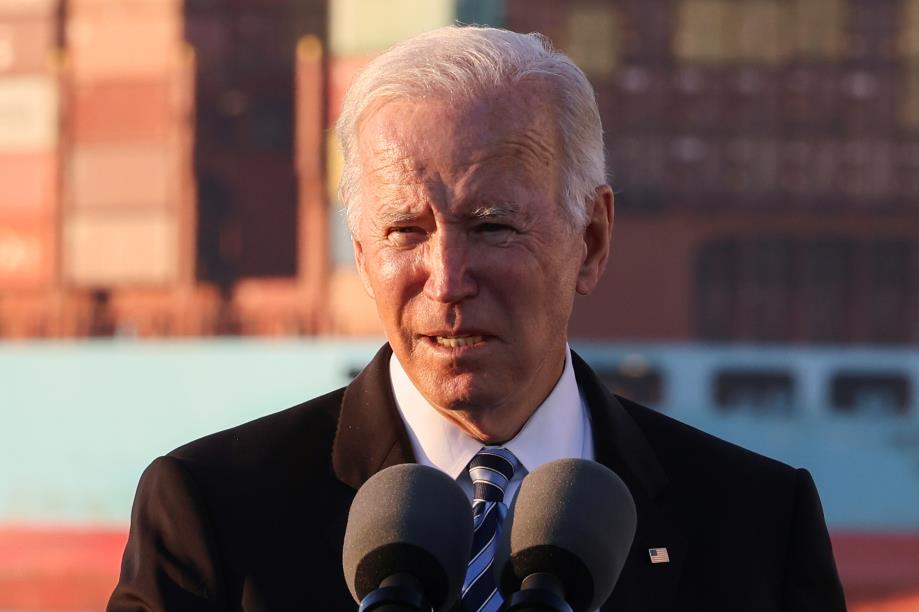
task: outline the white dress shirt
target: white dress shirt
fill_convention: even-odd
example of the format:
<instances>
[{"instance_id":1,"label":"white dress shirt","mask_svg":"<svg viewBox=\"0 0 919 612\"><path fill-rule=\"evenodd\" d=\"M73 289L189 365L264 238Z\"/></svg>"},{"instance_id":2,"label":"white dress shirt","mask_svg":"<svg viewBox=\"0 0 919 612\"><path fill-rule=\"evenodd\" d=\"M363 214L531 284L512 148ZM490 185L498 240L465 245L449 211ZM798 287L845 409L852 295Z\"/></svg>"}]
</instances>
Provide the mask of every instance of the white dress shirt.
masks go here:
<instances>
[{"instance_id":1,"label":"white dress shirt","mask_svg":"<svg viewBox=\"0 0 919 612\"><path fill-rule=\"evenodd\" d=\"M572 365L570 350L566 344L566 359L562 374L552 391L514 438L502 445L515 455L520 464L505 492L505 503L511 504L524 475L548 462L564 458L594 459L593 443L587 406L578 388ZM483 444L471 437L456 424L434 409L412 383L394 353L390 360L390 377L397 406L409 435L417 463L435 467L457 480L471 501L473 489L466 467L475 454L482 448Z\"/></svg>"}]
</instances>

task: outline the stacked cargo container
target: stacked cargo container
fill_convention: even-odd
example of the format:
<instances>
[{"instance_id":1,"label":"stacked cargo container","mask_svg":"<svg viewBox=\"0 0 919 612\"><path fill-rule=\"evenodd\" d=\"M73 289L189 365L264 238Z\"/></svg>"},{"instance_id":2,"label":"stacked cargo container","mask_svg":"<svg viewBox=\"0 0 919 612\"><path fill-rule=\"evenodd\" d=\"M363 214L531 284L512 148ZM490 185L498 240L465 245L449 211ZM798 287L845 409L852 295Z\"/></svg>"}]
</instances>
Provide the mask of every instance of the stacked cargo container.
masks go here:
<instances>
[{"instance_id":1,"label":"stacked cargo container","mask_svg":"<svg viewBox=\"0 0 919 612\"><path fill-rule=\"evenodd\" d=\"M316 244L313 221L300 208L303 194L322 193L319 174L322 164L318 145L311 145L308 154L295 157L298 105L296 98L298 43L304 36L312 36L320 52L326 31L326 2L321 0L287 1L236 0L229 2L187 0L185 4L185 29L187 40L197 50L195 171L198 187L197 278L218 288L222 301L219 329L222 333L269 334L300 334L318 331L312 295L304 295L304 279L316 280L300 253ZM307 92L307 113L315 115L315 133L320 133L323 84L321 51L302 90ZM314 295L322 294L318 284Z\"/></svg>"},{"instance_id":2,"label":"stacked cargo container","mask_svg":"<svg viewBox=\"0 0 919 612\"><path fill-rule=\"evenodd\" d=\"M190 232L193 220L189 208L191 94L190 79L192 60L183 43L180 0L139 0L131 3L114 0L74 0L69 3L67 34L68 139L65 157L63 228L64 281L71 286L98 289L144 286L160 287L191 282Z\"/></svg>"},{"instance_id":3,"label":"stacked cargo container","mask_svg":"<svg viewBox=\"0 0 919 612\"><path fill-rule=\"evenodd\" d=\"M626 261L613 257L606 280L591 298L579 302L571 331L592 336L672 339L693 338L799 341L911 341L919 335L919 315L906 315L890 305L900 299L906 312L915 312L919 258L919 221L914 209L919 173L919 0L578 0L561 7L543 1L507 0L505 26L515 31L543 31L585 68L597 90L619 215L615 240ZM887 278L899 278L912 287L881 301L862 296L894 293ZM641 307L615 299L622 287L639 288ZM672 279L665 288L648 280L649 269Z\"/></svg>"},{"instance_id":4,"label":"stacked cargo container","mask_svg":"<svg viewBox=\"0 0 919 612\"><path fill-rule=\"evenodd\" d=\"M0 335L46 335L50 324L45 306L57 279L57 199L60 90L57 63L57 2L53 0L19 0L0 4Z\"/></svg>"},{"instance_id":5,"label":"stacked cargo container","mask_svg":"<svg viewBox=\"0 0 919 612\"><path fill-rule=\"evenodd\" d=\"M195 332L194 325L183 320L183 301L187 300L194 282L194 189L191 160L194 57L183 41L182 0L72 0L67 4L65 89L66 95L61 220L61 272L63 285L73 293L91 293L97 311L88 333L174 334Z\"/></svg>"}]
</instances>

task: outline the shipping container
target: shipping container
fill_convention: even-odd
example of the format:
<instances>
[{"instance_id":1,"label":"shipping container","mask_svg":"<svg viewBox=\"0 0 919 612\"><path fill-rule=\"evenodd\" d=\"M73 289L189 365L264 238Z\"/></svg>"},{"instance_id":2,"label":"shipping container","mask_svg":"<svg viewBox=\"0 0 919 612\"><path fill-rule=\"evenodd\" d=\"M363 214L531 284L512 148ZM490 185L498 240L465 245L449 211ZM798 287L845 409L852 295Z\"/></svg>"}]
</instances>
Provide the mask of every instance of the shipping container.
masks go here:
<instances>
[{"instance_id":1,"label":"shipping container","mask_svg":"<svg viewBox=\"0 0 919 612\"><path fill-rule=\"evenodd\" d=\"M779 106L782 110L781 117L784 134L824 134L834 129L839 120L840 80L837 65L833 63L796 63L790 65L779 74L780 90Z\"/></svg>"},{"instance_id":2,"label":"shipping container","mask_svg":"<svg viewBox=\"0 0 919 612\"><path fill-rule=\"evenodd\" d=\"M454 0L390 0L386 2L375 0L336 0L330 5L329 26L329 44L332 55L356 55L385 49L414 35L454 23L455 15Z\"/></svg>"},{"instance_id":3,"label":"shipping container","mask_svg":"<svg viewBox=\"0 0 919 612\"><path fill-rule=\"evenodd\" d=\"M712 197L713 193L722 189L721 180L722 152L723 146L718 139L685 132L669 140L665 173L668 178L668 192L678 196L678 201L706 209L711 206L724 207L725 203L722 199Z\"/></svg>"},{"instance_id":4,"label":"shipping container","mask_svg":"<svg viewBox=\"0 0 919 612\"><path fill-rule=\"evenodd\" d=\"M58 144L59 126L59 90L57 81L54 77L43 74L32 74L28 75L10 75L0 76L0 152L48 151Z\"/></svg>"},{"instance_id":5,"label":"shipping container","mask_svg":"<svg viewBox=\"0 0 919 612\"><path fill-rule=\"evenodd\" d=\"M743 64L727 70L725 76L723 129L728 130L733 134L768 136L776 134L779 123L779 81L776 70L759 64Z\"/></svg>"},{"instance_id":6,"label":"shipping container","mask_svg":"<svg viewBox=\"0 0 919 612\"><path fill-rule=\"evenodd\" d=\"M878 66L864 68L850 68L840 73L839 94L839 110L840 128L846 135L853 136L876 135L892 135L896 132L898 125L897 119L899 98L898 91L900 87L899 70Z\"/></svg>"},{"instance_id":7,"label":"shipping container","mask_svg":"<svg viewBox=\"0 0 919 612\"><path fill-rule=\"evenodd\" d=\"M877 239L866 245L863 256L867 264L866 290L858 293L862 296L871 296L866 302L869 335L868 339L873 342L898 342L910 337L911 315L910 306L912 277L916 275L914 264L917 260L916 247L919 247L919 242L905 236L891 236Z\"/></svg>"},{"instance_id":8,"label":"shipping container","mask_svg":"<svg viewBox=\"0 0 919 612\"><path fill-rule=\"evenodd\" d=\"M505 0L456 0L456 18L459 23L468 24L475 24L494 27L505 27Z\"/></svg>"},{"instance_id":9,"label":"shipping container","mask_svg":"<svg viewBox=\"0 0 919 612\"><path fill-rule=\"evenodd\" d=\"M224 11L210 11L208 12L189 12L185 18L185 39L195 50L197 66L202 78L219 82L226 78L230 67L227 61L229 49L232 44L231 21Z\"/></svg>"},{"instance_id":10,"label":"shipping container","mask_svg":"<svg viewBox=\"0 0 919 612\"><path fill-rule=\"evenodd\" d=\"M622 12L617 6L606 4L582 3L571 3L563 17L565 24L564 38L557 42L562 50L585 72L592 82L596 83L611 79L621 64L622 46L624 23Z\"/></svg>"},{"instance_id":11,"label":"shipping container","mask_svg":"<svg viewBox=\"0 0 919 612\"><path fill-rule=\"evenodd\" d=\"M505 0L506 28L519 32L538 32L544 35L556 45L565 39L566 33L566 15L574 3L570 2L561 3L556 0Z\"/></svg>"},{"instance_id":12,"label":"shipping container","mask_svg":"<svg viewBox=\"0 0 919 612\"><path fill-rule=\"evenodd\" d=\"M672 129L677 132L686 131L721 131L725 108L725 93L727 78L724 69L712 66L684 64L672 73L671 93L669 97L672 122Z\"/></svg>"},{"instance_id":13,"label":"shipping container","mask_svg":"<svg viewBox=\"0 0 919 612\"><path fill-rule=\"evenodd\" d=\"M854 242L851 237L839 235L835 236L824 236L806 243L803 248L802 270L800 283L803 311L803 334L806 340L824 342L851 342L853 295Z\"/></svg>"},{"instance_id":14,"label":"shipping container","mask_svg":"<svg viewBox=\"0 0 919 612\"><path fill-rule=\"evenodd\" d=\"M623 57L626 62L635 61L642 63L669 64L673 59L673 46L672 42L675 28L676 13L674 0L622 0L619 4L623 7L624 17L624 27L622 49Z\"/></svg>"},{"instance_id":15,"label":"shipping container","mask_svg":"<svg viewBox=\"0 0 919 612\"><path fill-rule=\"evenodd\" d=\"M738 333L739 245L735 239L716 238L705 242L696 247L692 273L695 282L694 293L694 305L695 333L700 338L710 340L736 338Z\"/></svg>"},{"instance_id":16,"label":"shipping container","mask_svg":"<svg viewBox=\"0 0 919 612\"><path fill-rule=\"evenodd\" d=\"M739 61L774 66L786 60L791 51L789 4L783 0L756 0L741 2L733 0L681 0L676 3L675 27L673 41L675 56L682 61L712 65L724 65Z\"/></svg>"},{"instance_id":17,"label":"shipping container","mask_svg":"<svg viewBox=\"0 0 919 612\"><path fill-rule=\"evenodd\" d=\"M608 151L608 166L611 175L608 179L617 195L617 210L625 214L651 212L658 212L669 204L665 196L668 187L666 161L668 150L666 141L659 137L633 137L612 135L607 147Z\"/></svg>"},{"instance_id":18,"label":"shipping container","mask_svg":"<svg viewBox=\"0 0 919 612\"><path fill-rule=\"evenodd\" d=\"M186 0L67 0L67 9L69 14L77 16L94 15L118 15L129 14L142 17L157 14L179 14L182 10Z\"/></svg>"},{"instance_id":19,"label":"shipping container","mask_svg":"<svg viewBox=\"0 0 919 612\"><path fill-rule=\"evenodd\" d=\"M901 0L850 0L848 6L848 14L845 40L846 56L851 59L863 61L893 60L898 54L898 36L900 27L901 7Z\"/></svg>"},{"instance_id":20,"label":"shipping container","mask_svg":"<svg viewBox=\"0 0 919 612\"><path fill-rule=\"evenodd\" d=\"M373 55L360 55L356 56L333 56L328 59L328 94L327 101L328 117L328 126L333 127L338 118L345 95L357 73L372 59Z\"/></svg>"},{"instance_id":21,"label":"shipping container","mask_svg":"<svg viewBox=\"0 0 919 612\"><path fill-rule=\"evenodd\" d=\"M777 148L777 173L774 178L776 193L784 203L796 206L820 206L830 195L838 205L844 192L840 180L842 169L843 146L839 138L817 137L791 138L779 142Z\"/></svg>"},{"instance_id":22,"label":"shipping container","mask_svg":"<svg viewBox=\"0 0 919 612\"><path fill-rule=\"evenodd\" d=\"M741 246L738 291L738 335L742 338L760 341L788 341L792 334L793 312L794 268L797 246L795 241L784 234L758 236L744 241Z\"/></svg>"},{"instance_id":23,"label":"shipping container","mask_svg":"<svg viewBox=\"0 0 919 612\"><path fill-rule=\"evenodd\" d=\"M92 288L125 285L163 285L175 283L180 279L180 237L178 216L172 211L140 211L117 214L111 211L78 211L68 216L62 227L62 261L64 281L71 286Z\"/></svg>"},{"instance_id":24,"label":"shipping container","mask_svg":"<svg viewBox=\"0 0 919 612\"><path fill-rule=\"evenodd\" d=\"M919 60L919 0L903 0L901 6L900 21L901 25L898 49L902 58L911 61L915 61Z\"/></svg>"},{"instance_id":25,"label":"shipping container","mask_svg":"<svg viewBox=\"0 0 919 612\"><path fill-rule=\"evenodd\" d=\"M146 142L95 144L73 144L66 163L65 185L69 207L75 210L106 209L177 209L182 195L180 177L181 166L183 162L181 148L174 142Z\"/></svg>"},{"instance_id":26,"label":"shipping container","mask_svg":"<svg viewBox=\"0 0 919 612\"><path fill-rule=\"evenodd\" d=\"M0 217L27 215L32 216L38 215L51 216L58 193L58 155L52 151L18 153L0 153Z\"/></svg>"},{"instance_id":27,"label":"shipping container","mask_svg":"<svg viewBox=\"0 0 919 612\"><path fill-rule=\"evenodd\" d=\"M0 292L48 287L54 280L55 252L55 229L53 217L41 215L15 217L0 214Z\"/></svg>"},{"instance_id":28,"label":"shipping container","mask_svg":"<svg viewBox=\"0 0 919 612\"><path fill-rule=\"evenodd\" d=\"M170 74L182 64L185 51L183 40L183 21L181 12L170 3L149 1L131 2L115 2L111 0L87 2L83 8L80 2L72 3L67 25L67 43L70 73L75 81L96 80L117 77L134 77Z\"/></svg>"},{"instance_id":29,"label":"shipping container","mask_svg":"<svg viewBox=\"0 0 919 612\"><path fill-rule=\"evenodd\" d=\"M141 79L124 79L88 82L77 82L70 90L69 120L70 136L73 142L82 144L118 141L165 140L187 126L191 118L188 109L184 107L180 89L185 85L174 78L166 76Z\"/></svg>"},{"instance_id":30,"label":"shipping container","mask_svg":"<svg viewBox=\"0 0 919 612\"><path fill-rule=\"evenodd\" d=\"M776 66L787 60L791 52L790 20L791 16L787 0L756 0L737 2L732 0L727 3L727 13L725 23L729 57L736 61L771 66Z\"/></svg>"},{"instance_id":31,"label":"shipping container","mask_svg":"<svg viewBox=\"0 0 919 612\"><path fill-rule=\"evenodd\" d=\"M900 198L903 204L914 209L917 201L919 201L919 138L914 140L899 143L896 148L895 175L895 187L894 196Z\"/></svg>"},{"instance_id":32,"label":"shipping container","mask_svg":"<svg viewBox=\"0 0 919 612\"><path fill-rule=\"evenodd\" d=\"M301 23L295 20L290 5L274 7L265 7L260 5L238 10L229 19L232 37L226 56L236 74L256 73L263 74L274 71L289 75L294 62L297 43L302 36L315 33L319 24Z\"/></svg>"},{"instance_id":33,"label":"shipping container","mask_svg":"<svg viewBox=\"0 0 919 612\"><path fill-rule=\"evenodd\" d=\"M778 157L779 145L774 139L763 137L737 137L727 138L722 144L722 175L724 188L731 193L736 202L751 205L764 202L768 197L774 196L778 177Z\"/></svg>"},{"instance_id":34,"label":"shipping container","mask_svg":"<svg viewBox=\"0 0 919 612\"><path fill-rule=\"evenodd\" d=\"M340 142L337 137L333 132L328 132L326 138L326 151L325 173L327 188L326 196L329 202L338 202L338 196L337 192L339 183L343 172L343 155Z\"/></svg>"},{"instance_id":35,"label":"shipping container","mask_svg":"<svg viewBox=\"0 0 919 612\"><path fill-rule=\"evenodd\" d=\"M844 142L841 167L839 176L841 188L844 194L852 196L856 202L875 208L877 203L871 201L878 198L887 198L893 192L894 146L890 141L870 139L851 139Z\"/></svg>"},{"instance_id":36,"label":"shipping container","mask_svg":"<svg viewBox=\"0 0 919 612\"><path fill-rule=\"evenodd\" d=\"M792 39L791 45L794 57L806 61L815 61L837 60L844 56L845 44L845 25L848 18L848 0L791 0L789 23Z\"/></svg>"},{"instance_id":37,"label":"shipping container","mask_svg":"<svg viewBox=\"0 0 919 612\"><path fill-rule=\"evenodd\" d=\"M0 74L40 72L48 70L54 58L56 46L56 35L57 23L52 19L44 15L8 16L0 10Z\"/></svg>"},{"instance_id":38,"label":"shipping container","mask_svg":"<svg viewBox=\"0 0 919 612\"><path fill-rule=\"evenodd\" d=\"M26 18L39 17L54 18L62 0L4 0L0 5L0 20L8 18Z\"/></svg>"},{"instance_id":39,"label":"shipping container","mask_svg":"<svg viewBox=\"0 0 919 612\"><path fill-rule=\"evenodd\" d=\"M681 0L677 6L676 27L673 44L676 57L683 62L700 63L716 65L730 61L733 54L731 44L733 37L730 27L730 12L733 4L728 0Z\"/></svg>"},{"instance_id":40,"label":"shipping container","mask_svg":"<svg viewBox=\"0 0 919 612\"><path fill-rule=\"evenodd\" d=\"M218 318L221 307L219 294L214 287L197 286L193 288L115 288L111 293L109 304L114 321L115 331L119 336L140 337L175 337L212 335L218 331Z\"/></svg>"},{"instance_id":41,"label":"shipping container","mask_svg":"<svg viewBox=\"0 0 919 612\"><path fill-rule=\"evenodd\" d=\"M919 60L904 64L902 69L899 90L899 107L895 115L899 120L899 126L919 135Z\"/></svg>"},{"instance_id":42,"label":"shipping container","mask_svg":"<svg viewBox=\"0 0 919 612\"><path fill-rule=\"evenodd\" d=\"M612 86L601 85L597 87L598 103L605 130L613 133L613 137L619 135L656 134L668 125L671 118L670 107L672 96L670 85L672 70L648 64L634 64L625 66L618 72Z\"/></svg>"}]
</instances>

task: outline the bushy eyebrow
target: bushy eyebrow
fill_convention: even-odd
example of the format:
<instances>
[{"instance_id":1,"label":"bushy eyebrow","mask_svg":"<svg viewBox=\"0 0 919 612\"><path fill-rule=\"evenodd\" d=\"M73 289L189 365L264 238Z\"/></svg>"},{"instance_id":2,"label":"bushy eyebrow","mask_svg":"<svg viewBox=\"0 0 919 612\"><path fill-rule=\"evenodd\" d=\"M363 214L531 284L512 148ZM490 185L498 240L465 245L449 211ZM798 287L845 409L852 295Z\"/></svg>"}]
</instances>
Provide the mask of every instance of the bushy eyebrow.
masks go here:
<instances>
[{"instance_id":1,"label":"bushy eyebrow","mask_svg":"<svg viewBox=\"0 0 919 612\"><path fill-rule=\"evenodd\" d=\"M496 218L504 218L518 216L521 212L521 208L516 204L509 202L502 202L504 203L477 207L469 215L470 218L481 220L486 220Z\"/></svg>"},{"instance_id":2,"label":"bushy eyebrow","mask_svg":"<svg viewBox=\"0 0 919 612\"><path fill-rule=\"evenodd\" d=\"M388 210L380 213L377 218L380 223L387 226L400 225L412 222L418 220L418 214L407 210Z\"/></svg>"},{"instance_id":3,"label":"bushy eyebrow","mask_svg":"<svg viewBox=\"0 0 919 612\"><path fill-rule=\"evenodd\" d=\"M502 219L519 216L522 212L521 207L514 203L504 202L499 204L479 206L463 216L469 219L476 220ZM377 218L379 223L386 226L394 226L412 223L418 220L419 214L406 209L388 209L380 212Z\"/></svg>"}]
</instances>

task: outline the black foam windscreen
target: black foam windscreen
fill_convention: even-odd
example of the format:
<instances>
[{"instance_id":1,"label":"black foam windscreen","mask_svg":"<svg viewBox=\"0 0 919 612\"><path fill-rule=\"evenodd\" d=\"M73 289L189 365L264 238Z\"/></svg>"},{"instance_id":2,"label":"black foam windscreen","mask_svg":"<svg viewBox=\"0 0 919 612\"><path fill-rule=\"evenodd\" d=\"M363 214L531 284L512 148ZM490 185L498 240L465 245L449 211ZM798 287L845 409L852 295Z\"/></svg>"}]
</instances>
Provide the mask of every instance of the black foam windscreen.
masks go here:
<instances>
[{"instance_id":1,"label":"black foam windscreen","mask_svg":"<svg viewBox=\"0 0 919 612\"><path fill-rule=\"evenodd\" d=\"M611 593L627 558L636 531L637 515L633 499L625 483L611 470L596 462L577 459L563 459L543 465L524 478L503 526L495 557L496 582L506 598L518 591L524 578L535 573L549 573L560 579L565 591L565 598L575 612L586 612L598 609Z\"/></svg>"},{"instance_id":2,"label":"black foam windscreen","mask_svg":"<svg viewBox=\"0 0 919 612\"><path fill-rule=\"evenodd\" d=\"M420 581L427 601L436 611L447 610L459 598L472 544L473 524L471 505L464 492L454 480L435 468L413 464L403 464L384 469L373 476L358 490L350 509L343 550L343 567L346 581L353 597L359 602L370 592L378 588L383 580L395 574L410 574Z\"/></svg>"}]
</instances>

